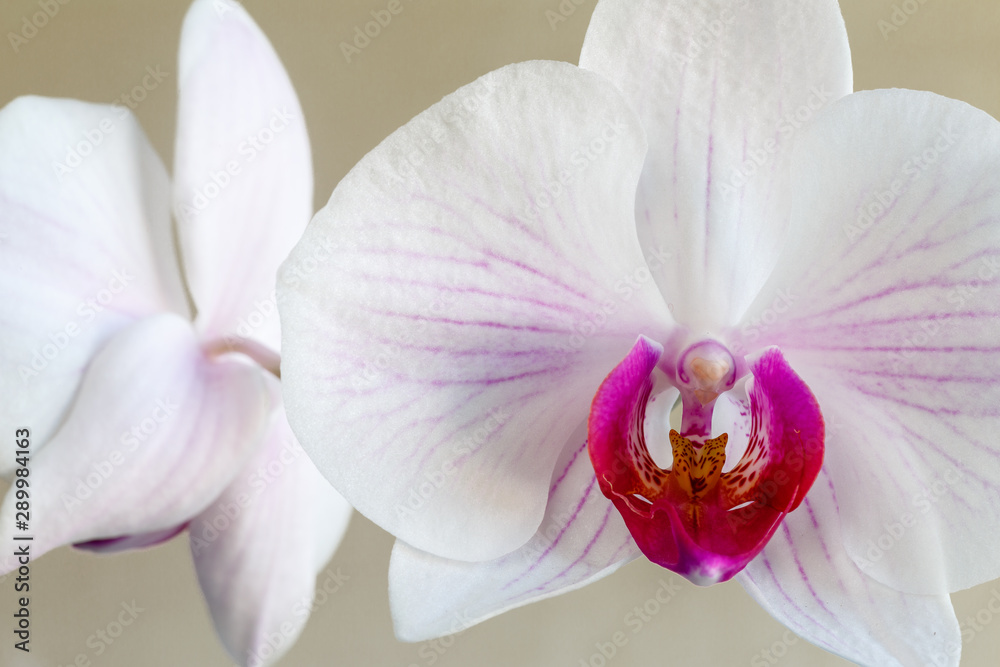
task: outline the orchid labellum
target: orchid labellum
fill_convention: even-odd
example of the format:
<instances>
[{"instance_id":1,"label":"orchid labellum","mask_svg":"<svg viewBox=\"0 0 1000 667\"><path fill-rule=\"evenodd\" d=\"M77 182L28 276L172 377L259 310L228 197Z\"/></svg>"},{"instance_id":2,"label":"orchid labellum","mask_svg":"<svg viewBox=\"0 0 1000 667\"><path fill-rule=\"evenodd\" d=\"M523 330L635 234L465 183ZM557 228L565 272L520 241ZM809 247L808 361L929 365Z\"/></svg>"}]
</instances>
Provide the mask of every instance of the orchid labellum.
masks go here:
<instances>
[{"instance_id":1,"label":"orchid labellum","mask_svg":"<svg viewBox=\"0 0 1000 667\"><path fill-rule=\"evenodd\" d=\"M312 205L312 168L302 113L289 79L265 36L237 3L196 0L186 16L180 46L178 130L173 184L134 117L123 107L35 97L19 98L0 111L0 301L0 416L3 470L9 474L15 465L12 435L17 428L30 431L30 522L18 530L14 515L22 498L12 486L0 509L0 541L7 546L29 529L32 559L66 543L104 552L150 546L188 529L195 567L221 640L239 664L267 665L289 648L304 625L316 575L339 544L351 510L304 454L287 425L278 378L279 331L273 296L276 269L305 227ZM18 568L5 546L3 572ZM171 205L178 211L178 228L171 228ZM281 646L268 643L280 629Z\"/></svg>"},{"instance_id":2,"label":"orchid labellum","mask_svg":"<svg viewBox=\"0 0 1000 667\"><path fill-rule=\"evenodd\" d=\"M927 93L889 90L852 94L850 53L836 1L600 0L578 66L534 61L502 68L451 94L390 136L344 178L291 255L279 285L286 400L292 427L321 470L355 507L397 537L390 570L390 595L398 636L409 641L433 637L601 578L640 554L701 584L735 578L774 616L817 645L865 665L958 664L961 637L948 594L1000 575L1000 124L975 108ZM295 270L324 244L335 246L332 258L305 276Z\"/></svg>"}]
</instances>

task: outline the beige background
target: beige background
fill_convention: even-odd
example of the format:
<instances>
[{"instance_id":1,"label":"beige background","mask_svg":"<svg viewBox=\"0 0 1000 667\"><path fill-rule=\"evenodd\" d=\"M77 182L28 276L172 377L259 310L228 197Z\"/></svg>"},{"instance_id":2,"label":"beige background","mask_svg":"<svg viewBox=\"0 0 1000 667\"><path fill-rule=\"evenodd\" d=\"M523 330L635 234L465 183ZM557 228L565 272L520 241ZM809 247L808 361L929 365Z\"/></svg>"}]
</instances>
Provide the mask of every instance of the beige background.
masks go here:
<instances>
[{"instance_id":1,"label":"beige background","mask_svg":"<svg viewBox=\"0 0 1000 667\"><path fill-rule=\"evenodd\" d=\"M671 574L641 561L586 589L509 613L444 642L412 645L394 641L384 585L392 538L358 516L330 566L350 579L322 606L282 665L388 665L406 667L474 665L580 665L618 630L625 630L630 641L608 665L771 665L760 653L773 645L785 656L773 664L823 666L848 664L802 641L783 645L784 629L751 601L735 583L700 590L688 585L636 635L623 621L633 606L642 605ZM594 0L587 0L553 32L543 12L556 9L560 0L403 0L406 9L349 65L337 47L386 0L287 0L280 3L248 0L245 4L280 53L301 98L313 144L318 208L350 167L387 134L444 95L488 71L511 62L540 58L576 61ZM11 578L0 583L0 663L19 665L69 665L80 654L100 666L230 665L214 634L190 564L186 537L159 548L123 556L99 558L64 548L32 564L32 652L29 659L10 648L14 594ZM178 37L187 0L72 0L16 55L5 35L38 9L36 0L4 0L0 8L0 105L27 93L109 102L139 83L147 64L174 74ZM1000 117L1000 4L994 0L927 0L903 28L883 39L876 22L892 14L891 0L842 0L854 54L856 88L903 87L926 89L964 100ZM136 112L162 158L170 166L176 97L174 80L168 80L141 103ZM1000 660L1000 619L967 642L962 666L996 666ZM100 657L87 643L89 636L115 619L122 602L135 602L144 611ZM999 581L954 596L960 621L985 609Z\"/></svg>"}]
</instances>

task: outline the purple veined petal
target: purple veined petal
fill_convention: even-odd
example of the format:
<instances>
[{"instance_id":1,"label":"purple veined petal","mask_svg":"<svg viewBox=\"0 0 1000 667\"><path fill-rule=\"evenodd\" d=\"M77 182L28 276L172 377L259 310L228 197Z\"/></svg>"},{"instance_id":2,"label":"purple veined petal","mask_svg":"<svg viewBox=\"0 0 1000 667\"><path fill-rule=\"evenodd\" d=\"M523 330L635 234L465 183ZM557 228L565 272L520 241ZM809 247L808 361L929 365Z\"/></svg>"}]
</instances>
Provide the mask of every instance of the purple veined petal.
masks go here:
<instances>
[{"instance_id":1,"label":"purple veined petal","mask_svg":"<svg viewBox=\"0 0 1000 667\"><path fill-rule=\"evenodd\" d=\"M168 541L182 532L187 528L188 524L184 522L175 526L149 533L143 533L113 538L107 538L75 543L74 547L79 549L102 554L108 554L152 547Z\"/></svg>"},{"instance_id":2,"label":"purple veined petal","mask_svg":"<svg viewBox=\"0 0 1000 667\"><path fill-rule=\"evenodd\" d=\"M1000 123L965 104L926 93L891 90L855 94L835 104L802 135L796 151L795 231L781 265L736 332L745 347L776 343L813 389L822 408L840 427L829 432L828 470L839 493L847 550L869 575L894 588L919 594L958 590L1000 577L1000 346Z\"/></svg>"},{"instance_id":3,"label":"purple veined petal","mask_svg":"<svg viewBox=\"0 0 1000 667\"><path fill-rule=\"evenodd\" d=\"M552 475L545 518L534 536L516 551L489 562L471 563L441 558L414 548L401 541L396 541L390 562L389 591L396 635L403 641L419 641L457 632L514 608L577 589L606 576L641 555L617 511L602 494L597 484L587 451L584 428L580 428L564 449Z\"/></svg>"},{"instance_id":4,"label":"purple veined petal","mask_svg":"<svg viewBox=\"0 0 1000 667\"><path fill-rule=\"evenodd\" d=\"M269 400L259 369L230 358L207 360L189 323L174 314L150 316L120 332L97 354L90 365L65 422L46 447L31 455L31 526L34 557L62 545L165 531L187 521L220 495L259 444L264 431ZM0 539L9 544L16 531L16 486L11 486L0 509ZM0 570L9 571L15 564L7 557L0 561Z\"/></svg>"},{"instance_id":5,"label":"purple veined petal","mask_svg":"<svg viewBox=\"0 0 1000 667\"><path fill-rule=\"evenodd\" d=\"M655 278L679 322L704 331L732 325L753 299L773 267L787 223L786 148L797 133L823 106L852 91L851 59L843 21L837 1L761 0L680 2L664 0L601 0L594 11L580 58L580 67L601 73L620 88L639 113L650 144L637 194L636 215L640 240L646 248L663 244L684 249L674 260L656 266Z\"/></svg>"},{"instance_id":6,"label":"purple veined petal","mask_svg":"<svg viewBox=\"0 0 1000 667\"><path fill-rule=\"evenodd\" d=\"M34 446L42 446L59 426L92 356L115 332L147 315L165 310L188 314L170 230L169 185L165 169L132 115L125 108L91 104L72 100L22 96L0 110L0 304L0 428L5 432L30 427ZM13 441L8 438L0 446L0 472L13 469Z\"/></svg>"},{"instance_id":7,"label":"purple veined petal","mask_svg":"<svg viewBox=\"0 0 1000 667\"><path fill-rule=\"evenodd\" d=\"M295 643L315 604L316 579L340 543L353 510L318 471L292 435L282 405L273 411L270 427L264 445L242 469L220 498L192 520L189 528L192 553L198 577L218 633L227 650L238 664L256 667L272 664ZM323 578L324 595L332 594L331 587L343 584L341 575L333 569Z\"/></svg>"},{"instance_id":8,"label":"purple veined petal","mask_svg":"<svg viewBox=\"0 0 1000 667\"><path fill-rule=\"evenodd\" d=\"M653 282L634 233L633 200L644 144L634 116L612 87L595 75L563 63L539 61L504 67L453 93L389 137L345 177L281 270L278 299L284 335L282 378L290 424L320 469L358 510L411 546L444 557L473 561L495 559L530 540L543 517L549 479L563 445L586 415L589 402L602 377L629 349L639 329L667 339L673 322Z\"/></svg>"},{"instance_id":9,"label":"purple veined petal","mask_svg":"<svg viewBox=\"0 0 1000 667\"><path fill-rule=\"evenodd\" d=\"M195 327L207 337L249 338L277 351L280 337L274 292L276 270L296 242L312 214L313 181L310 150L303 113L289 79L271 44L239 3L213 0L196 0L188 12L183 27L178 65L179 101L174 170L175 209L188 282L199 311Z\"/></svg>"},{"instance_id":10,"label":"purple veined petal","mask_svg":"<svg viewBox=\"0 0 1000 667\"><path fill-rule=\"evenodd\" d=\"M762 554L750 563L737 579L754 599L768 612L798 635L823 648L865 667L908 667L912 665L958 666L961 649L961 632L947 592L942 590L934 596L902 593L877 582L858 568L842 544L843 529L848 519L841 510L843 494L835 493L831 476L824 469L799 509L787 517Z\"/></svg>"}]
</instances>

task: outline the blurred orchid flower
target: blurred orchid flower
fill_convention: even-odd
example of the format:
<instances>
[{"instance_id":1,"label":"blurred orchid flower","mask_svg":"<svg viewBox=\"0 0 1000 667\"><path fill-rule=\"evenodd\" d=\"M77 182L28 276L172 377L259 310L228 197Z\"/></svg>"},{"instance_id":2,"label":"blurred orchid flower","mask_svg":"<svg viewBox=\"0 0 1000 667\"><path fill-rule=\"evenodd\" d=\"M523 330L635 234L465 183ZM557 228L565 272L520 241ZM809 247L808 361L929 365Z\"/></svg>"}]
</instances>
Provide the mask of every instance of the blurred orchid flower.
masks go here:
<instances>
[{"instance_id":1,"label":"blurred orchid flower","mask_svg":"<svg viewBox=\"0 0 1000 667\"><path fill-rule=\"evenodd\" d=\"M286 424L278 377L279 330L274 298L275 271L306 226L312 207L311 158L302 113L288 77L264 34L237 3L196 0L185 18L179 56L179 111L173 184L134 117L124 108L61 99L19 98L0 111L0 223L6 233L0 249L2 426L6 430L29 428L33 445L29 463L31 556L71 543L98 552L151 546L188 528L195 567L219 636L240 665L266 665L288 650L304 626L314 595L315 577L340 543L352 510L306 457ZM12 545L18 499L11 487L0 511L0 541ZM2 467L9 475L15 460L10 438L4 438ZM179 218L176 230L171 227L172 204ZM17 566L5 555L5 572Z\"/></svg>"},{"instance_id":2,"label":"blurred orchid flower","mask_svg":"<svg viewBox=\"0 0 1000 667\"><path fill-rule=\"evenodd\" d=\"M452 632L512 608L585 585L642 554L700 584L735 577L775 617L809 641L863 665L957 665L962 642L948 593L1000 576L1000 182L1000 124L975 108L927 93L887 90L853 94L847 33L836 1L600 0L578 66L534 61L495 70L422 113L379 145L342 181L288 259L277 295L284 328L284 389L292 427L321 470L356 508L397 537L390 570L390 594L398 636L412 642ZM335 258L300 279L295 269L324 243L336 244Z\"/></svg>"}]
</instances>

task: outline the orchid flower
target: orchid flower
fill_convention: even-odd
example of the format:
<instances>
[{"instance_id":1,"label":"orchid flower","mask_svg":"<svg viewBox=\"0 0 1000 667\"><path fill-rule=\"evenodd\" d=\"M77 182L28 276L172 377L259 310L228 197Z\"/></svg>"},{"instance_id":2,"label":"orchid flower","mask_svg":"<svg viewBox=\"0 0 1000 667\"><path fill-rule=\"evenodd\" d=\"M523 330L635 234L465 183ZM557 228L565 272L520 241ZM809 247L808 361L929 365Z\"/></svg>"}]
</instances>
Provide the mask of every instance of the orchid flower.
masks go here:
<instances>
[{"instance_id":1,"label":"orchid flower","mask_svg":"<svg viewBox=\"0 0 1000 667\"><path fill-rule=\"evenodd\" d=\"M237 3L196 0L185 18L179 55L179 111L173 184L134 117L122 106L105 106L64 99L18 98L0 112L0 222L6 235L0 249L0 290L4 306L0 320L0 419L4 432L29 431L30 453L24 466L16 463L12 437L2 439L4 474L26 466L31 512L12 486L0 509L0 540L9 547L16 536L31 535L31 558L67 543L102 553L144 547L166 540L187 528L198 578L222 642L240 665L268 665L291 646L305 624L317 574L340 543L351 509L305 456L286 423L278 378L280 336L274 301L275 272L308 222L312 204L311 158L302 113L287 74L263 33ZM5 548L4 572L18 567ZM171 206L179 213L177 230L171 228Z\"/></svg>"},{"instance_id":2,"label":"orchid flower","mask_svg":"<svg viewBox=\"0 0 1000 667\"><path fill-rule=\"evenodd\" d=\"M853 94L847 34L836 1L600 0L587 33L579 65L534 61L504 67L451 94L387 138L344 178L286 262L277 294L283 329L283 383L291 426L320 469L358 510L397 537L390 567L390 596L397 636L411 642L453 632L520 605L581 587L641 555L703 585L734 578L771 614L807 640L862 665L957 665L962 642L948 593L1000 576L1000 310L1000 127L991 117L962 103L927 93L891 89ZM304 277L297 268L321 247L333 247L333 258Z\"/></svg>"}]
</instances>

